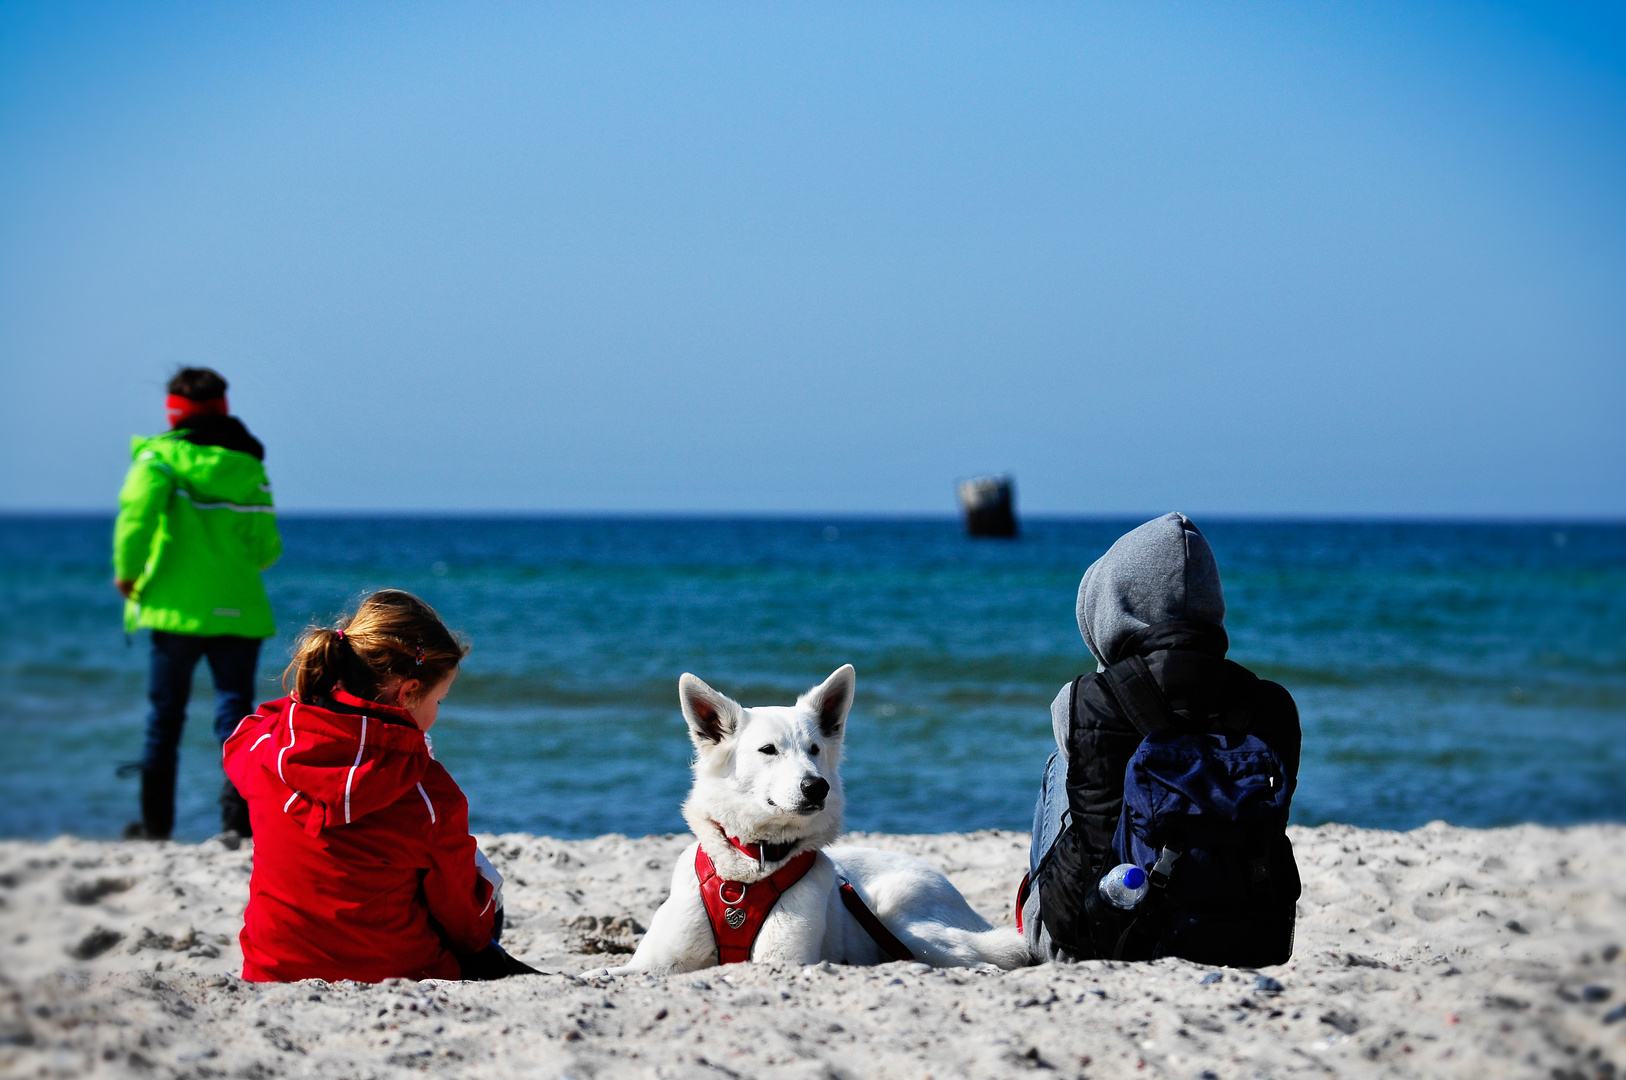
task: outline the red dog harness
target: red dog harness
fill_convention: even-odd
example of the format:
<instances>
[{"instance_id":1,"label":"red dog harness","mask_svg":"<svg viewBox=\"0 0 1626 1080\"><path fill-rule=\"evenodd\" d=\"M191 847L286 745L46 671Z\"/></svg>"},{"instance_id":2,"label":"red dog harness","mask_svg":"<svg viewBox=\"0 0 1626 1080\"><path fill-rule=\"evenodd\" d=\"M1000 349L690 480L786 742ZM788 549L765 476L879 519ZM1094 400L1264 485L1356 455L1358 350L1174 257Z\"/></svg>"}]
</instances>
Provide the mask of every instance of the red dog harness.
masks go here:
<instances>
[{"instance_id":1,"label":"red dog harness","mask_svg":"<svg viewBox=\"0 0 1626 1080\"><path fill-rule=\"evenodd\" d=\"M766 919L781 895L804 876L814 863L818 852L809 850L797 856L769 877L749 884L723 880L703 848L698 846L695 861L701 896L718 949L720 965L749 961L752 946Z\"/></svg>"},{"instance_id":2,"label":"red dog harness","mask_svg":"<svg viewBox=\"0 0 1626 1080\"><path fill-rule=\"evenodd\" d=\"M703 902L719 953L719 964L746 962L759 931L781 895L804 876L813 864L817 852L807 850L769 877L750 884L723 880L702 847L697 848L695 865ZM844 880L839 885L840 899L854 918L884 952L894 960L911 961L916 959L910 949L886 928L863 901L851 884ZM744 844L724 832L724 837L730 845L758 862L780 859L797 841L775 844Z\"/></svg>"}]
</instances>

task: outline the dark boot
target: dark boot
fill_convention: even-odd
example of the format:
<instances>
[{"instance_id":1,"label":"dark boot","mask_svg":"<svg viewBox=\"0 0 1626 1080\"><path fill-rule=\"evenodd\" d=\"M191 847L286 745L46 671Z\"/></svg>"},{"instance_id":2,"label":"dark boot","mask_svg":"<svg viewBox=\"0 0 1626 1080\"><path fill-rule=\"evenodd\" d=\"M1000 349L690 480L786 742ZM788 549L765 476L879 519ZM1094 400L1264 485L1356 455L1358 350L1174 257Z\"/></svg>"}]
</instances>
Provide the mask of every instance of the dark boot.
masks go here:
<instances>
[{"instance_id":1,"label":"dark boot","mask_svg":"<svg viewBox=\"0 0 1626 1080\"><path fill-rule=\"evenodd\" d=\"M222 833L235 833L242 838L249 838L252 834L248 805L229 779L224 782L219 799Z\"/></svg>"},{"instance_id":2,"label":"dark boot","mask_svg":"<svg viewBox=\"0 0 1626 1080\"><path fill-rule=\"evenodd\" d=\"M143 839L166 840L170 838L174 824L176 776L173 769L149 768L143 770L141 776L141 802Z\"/></svg>"}]
</instances>

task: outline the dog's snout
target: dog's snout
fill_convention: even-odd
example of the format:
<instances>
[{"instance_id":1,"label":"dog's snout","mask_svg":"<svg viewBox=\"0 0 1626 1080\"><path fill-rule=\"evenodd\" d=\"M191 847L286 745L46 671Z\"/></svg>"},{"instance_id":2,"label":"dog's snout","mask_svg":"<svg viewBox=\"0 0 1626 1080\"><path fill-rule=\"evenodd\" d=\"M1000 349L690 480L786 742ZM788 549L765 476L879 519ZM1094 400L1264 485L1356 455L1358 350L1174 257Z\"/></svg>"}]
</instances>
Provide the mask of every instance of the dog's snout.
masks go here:
<instances>
[{"instance_id":1,"label":"dog's snout","mask_svg":"<svg viewBox=\"0 0 1626 1080\"><path fill-rule=\"evenodd\" d=\"M829 782L822 777L816 776L811 776L803 779L801 783L801 792L804 799L807 803L818 805L823 803L830 789Z\"/></svg>"}]
</instances>

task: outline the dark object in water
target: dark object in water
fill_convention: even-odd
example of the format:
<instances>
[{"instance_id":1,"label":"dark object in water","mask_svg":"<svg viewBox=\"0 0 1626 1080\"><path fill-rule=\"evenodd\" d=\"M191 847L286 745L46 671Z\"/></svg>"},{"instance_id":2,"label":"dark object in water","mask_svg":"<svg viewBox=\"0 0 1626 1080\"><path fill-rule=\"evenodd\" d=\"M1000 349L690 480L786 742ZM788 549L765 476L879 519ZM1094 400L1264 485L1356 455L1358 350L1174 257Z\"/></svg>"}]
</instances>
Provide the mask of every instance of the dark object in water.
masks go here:
<instances>
[{"instance_id":1,"label":"dark object in water","mask_svg":"<svg viewBox=\"0 0 1626 1080\"><path fill-rule=\"evenodd\" d=\"M957 491L964 515L967 533L972 537L1014 538L1017 534L1017 524L1014 512L1014 484L1009 474L995 476L976 477L959 482Z\"/></svg>"}]
</instances>

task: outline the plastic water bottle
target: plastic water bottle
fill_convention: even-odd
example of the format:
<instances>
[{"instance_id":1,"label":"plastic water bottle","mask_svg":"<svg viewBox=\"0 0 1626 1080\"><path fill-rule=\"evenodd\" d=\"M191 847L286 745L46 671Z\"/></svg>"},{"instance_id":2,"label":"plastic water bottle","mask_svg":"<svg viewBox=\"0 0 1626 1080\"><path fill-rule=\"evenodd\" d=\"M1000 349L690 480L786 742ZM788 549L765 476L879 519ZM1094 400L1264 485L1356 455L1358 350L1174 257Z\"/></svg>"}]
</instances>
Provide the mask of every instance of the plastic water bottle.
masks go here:
<instances>
[{"instance_id":1,"label":"plastic water bottle","mask_svg":"<svg viewBox=\"0 0 1626 1080\"><path fill-rule=\"evenodd\" d=\"M1117 866L1101 879L1098 888L1103 899L1119 909L1132 910L1145 896L1150 886L1146 872L1138 866L1126 863Z\"/></svg>"}]
</instances>

